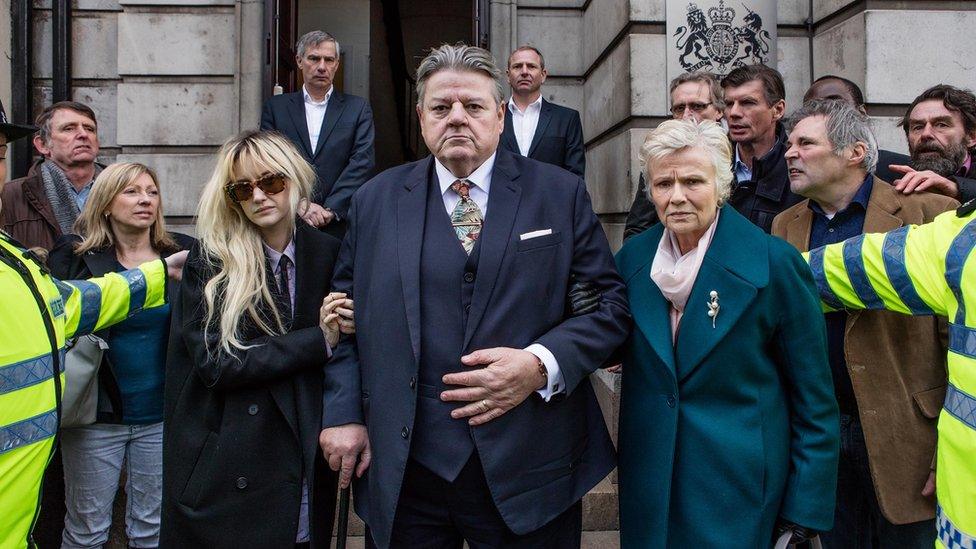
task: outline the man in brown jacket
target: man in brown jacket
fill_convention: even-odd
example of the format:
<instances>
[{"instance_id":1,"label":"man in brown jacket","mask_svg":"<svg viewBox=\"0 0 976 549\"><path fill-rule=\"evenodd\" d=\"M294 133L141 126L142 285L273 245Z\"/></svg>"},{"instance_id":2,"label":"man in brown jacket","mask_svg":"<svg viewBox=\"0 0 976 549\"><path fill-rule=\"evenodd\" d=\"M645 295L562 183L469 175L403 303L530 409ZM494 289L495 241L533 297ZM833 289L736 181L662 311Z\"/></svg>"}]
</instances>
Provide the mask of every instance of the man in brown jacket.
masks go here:
<instances>
[{"instance_id":1,"label":"man in brown jacket","mask_svg":"<svg viewBox=\"0 0 976 549\"><path fill-rule=\"evenodd\" d=\"M34 138L34 145L44 158L32 166L27 176L10 182L4 187L1 198L5 208L0 213L3 229L22 244L31 248L51 249L60 235L72 232L72 227L86 199L100 168L96 163L99 147L95 115L91 108L81 103L67 101L57 103L45 109L35 120L40 132Z\"/></svg>"},{"instance_id":2,"label":"man in brown jacket","mask_svg":"<svg viewBox=\"0 0 976 549\"><path fill-rule=\"evenodd\" d=\"M931 548L935 534L934 481L932 470L936 445L936 422L946 391L944 324L933 318L904 316L884 311L840 312L826 314L830 365L841 415L841 451L834 530L823 535L825 546L848 549L873 548ZM877 147L866 116L842 100L808 102L792 116L786 157L792 191L807 198L776 216L771 232L804 251L871 232L885 232L904 225L927 223L939 214L959 205L949 197L926 193L903 195L873 175L877 161ZM882 300L871 288L861 288L860 295L865 301ZM859 240L853 240L850 261L858 261Z\"/></svg>"}]
</instances>

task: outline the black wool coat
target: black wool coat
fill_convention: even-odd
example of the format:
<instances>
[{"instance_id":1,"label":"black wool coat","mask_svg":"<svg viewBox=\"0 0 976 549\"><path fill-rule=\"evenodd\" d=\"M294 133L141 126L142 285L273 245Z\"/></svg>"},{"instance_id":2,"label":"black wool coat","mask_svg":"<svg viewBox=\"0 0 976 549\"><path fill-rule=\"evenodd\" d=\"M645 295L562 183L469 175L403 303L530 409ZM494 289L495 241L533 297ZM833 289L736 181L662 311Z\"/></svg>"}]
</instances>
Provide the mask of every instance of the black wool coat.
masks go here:
<instances>
[{"instance_id":1,"label":"black wool coat","mask_svg":"<svg viewBox=\"0 0 976 549\"><path fill-rule=\"evenodd\" d=\"M245 324L243 340L253 347L237 351L237 359L224 353L208 354L203 329L205 283L216 273L205 265L196 246L191 251L184 271L180 298L174 302L167 368L164 413L164 480L160 547L255 548L292 547L297 535L303 476L309 488L309 512L312 547L329 547L335 505L337 478L324 462L318 443L322 416L323 371L327 362L327 345L318 324L319 310L329 288L340 241L299 221L296 233L296 284L295 317L289 332L281 336L267 336L252 325ZM210 336L209 348L218 349L217 336Z\"/></svg>"}]
</instances>

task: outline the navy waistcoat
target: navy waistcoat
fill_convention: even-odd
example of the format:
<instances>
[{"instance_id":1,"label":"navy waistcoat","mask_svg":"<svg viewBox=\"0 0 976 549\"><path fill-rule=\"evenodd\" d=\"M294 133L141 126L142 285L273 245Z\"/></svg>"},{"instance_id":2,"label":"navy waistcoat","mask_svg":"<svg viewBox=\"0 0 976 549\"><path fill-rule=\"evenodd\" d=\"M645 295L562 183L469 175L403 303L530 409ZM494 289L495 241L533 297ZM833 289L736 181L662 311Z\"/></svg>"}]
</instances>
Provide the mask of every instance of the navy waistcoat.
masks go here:
<instances>
[{"instance_id":1,"label":"navy waistcoat","mask_svg":"<svg viewBox=\"0 0 976 549\"><path fill-rule=\"evenodd\" d=\"M420 266L421 344L417 411L411 448L411 457L444 479L453 481L469 459L474 447L467 419L452 419L449 413L464 403L440 401L439 394L450 387L441 382L443 375L468 369L459 360L464 353L463 340L476 277L480 244L476 243L470 256L465 253L457 237L445 208L436 177L432 175L429 180L426 214Z\"/></svg>"}]
</instances>

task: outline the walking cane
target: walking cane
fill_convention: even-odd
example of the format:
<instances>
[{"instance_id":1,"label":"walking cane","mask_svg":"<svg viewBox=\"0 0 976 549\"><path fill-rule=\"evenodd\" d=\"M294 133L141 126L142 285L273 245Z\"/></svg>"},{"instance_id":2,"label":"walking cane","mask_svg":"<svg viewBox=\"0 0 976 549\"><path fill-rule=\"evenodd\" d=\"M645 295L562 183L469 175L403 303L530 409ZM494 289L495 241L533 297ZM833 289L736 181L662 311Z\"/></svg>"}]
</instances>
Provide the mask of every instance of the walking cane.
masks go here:
<instances>
[{"instance_id":1,"label":"walking cane","mask_svg":"<svg viewBox=\"0 0 976 549\"><path fill-rule=\"evenodd\" d=\"M339 515L338 520L336 540L336 549L346 549L347 536L349 516L350 490L350 486L342 489L341 488L338 511Z\"/></svg>"}]
</instances>

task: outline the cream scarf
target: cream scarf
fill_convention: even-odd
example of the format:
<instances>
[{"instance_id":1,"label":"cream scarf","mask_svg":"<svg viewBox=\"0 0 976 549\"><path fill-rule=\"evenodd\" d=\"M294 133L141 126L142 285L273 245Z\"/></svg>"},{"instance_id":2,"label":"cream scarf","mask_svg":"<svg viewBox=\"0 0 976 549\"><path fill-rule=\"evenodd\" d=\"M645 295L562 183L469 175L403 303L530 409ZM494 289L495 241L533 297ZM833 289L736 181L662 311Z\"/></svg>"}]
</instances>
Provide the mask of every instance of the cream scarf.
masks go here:
<instances>
[{"instance_id":1,"label":"cream scarf","mask_svg":"<svg viewBox=\"0 0 976 549\"><path fill-rule=\"evenodd\" d=\"M665 228L651 266L650 277L671 305L670 312L672 344L676 343L679 324L702 263L714 235L720 212L719 208L712 223L699 240L697 246L686 254L682 255L676 237L670 229Z\"/></svg>"}]
</instances>

